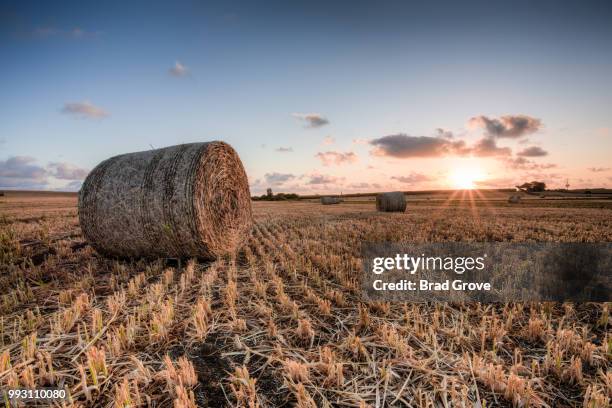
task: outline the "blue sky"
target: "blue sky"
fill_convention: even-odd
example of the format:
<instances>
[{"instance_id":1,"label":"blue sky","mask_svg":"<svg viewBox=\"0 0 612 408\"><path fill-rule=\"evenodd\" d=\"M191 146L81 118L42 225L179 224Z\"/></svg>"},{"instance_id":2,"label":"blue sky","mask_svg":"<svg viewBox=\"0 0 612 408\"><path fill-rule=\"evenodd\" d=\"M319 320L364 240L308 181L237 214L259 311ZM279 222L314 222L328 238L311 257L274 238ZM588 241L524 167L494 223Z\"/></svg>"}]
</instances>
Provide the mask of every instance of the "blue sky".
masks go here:
<instances>
[{"instance_id":1,"label":"blue sky","mask_svg":"<svg viewBox=\"0 0 612 408\"><path fill-rule=\"evenodd\" d=\"M507 187L525 179L540 178L557 187L569 179L572 186L612 186L609 155L612 150L612 23L612 3L591 1L481 2L244 2L90 2L0 1L0 48L2 77L0 97L0 188L76 189L87 170L111 155L180 143L218 139L232 143L245 164L254 194L270 186L277 191L315 192L366 191L395 188L406 190L453 187L456 174L467 174L483 187Z\"/></svg>"}]
</instances>

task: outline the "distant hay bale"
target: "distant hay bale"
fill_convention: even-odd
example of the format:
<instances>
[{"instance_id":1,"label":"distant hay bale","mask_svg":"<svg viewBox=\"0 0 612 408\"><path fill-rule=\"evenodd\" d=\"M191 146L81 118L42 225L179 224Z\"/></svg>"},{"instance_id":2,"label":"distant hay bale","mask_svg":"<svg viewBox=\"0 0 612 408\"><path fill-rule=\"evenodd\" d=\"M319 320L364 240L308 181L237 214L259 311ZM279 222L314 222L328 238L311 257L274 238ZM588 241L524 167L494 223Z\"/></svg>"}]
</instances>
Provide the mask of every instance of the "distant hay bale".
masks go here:
<instances>
[{"instance_id":1,"label":"distant hay bale","mask_svg":"<svg viewBox=\"0 0 612 408\"><path fill-rule=\"evenodd\" d=\"M381 193L376 196L376 207L377 211L390 212L404 212L407 204L405 196L403 192L389 192L385 193Z\"/></svg>"},{"instance_id":2,"label":"distant hay bale","mask_svg":"<svg viewBox=\"0 0 612 408\"><path fill-rule=\"evenodd\" d=\"M512 194L508 199L508 203L516 204L521 202L521 197L520 195Z\"/></svg>"},{"instance_id":3,"label":"distant hay bale","mask_svg":"<svg viewBox=\"0 0 612 408\"><path fill-rule=\"evenodd\" d=\"M239 244L247 237L252 225L252 211L247 177L239 157L231 146L222 142L214 142L185 144L158 149L115 156L102 162L88 175L79 193L79 220L84 236L99 253L110 256L155 258L160 257L181 258L192 257L214 259L221 255L234 252Z\"/></svg>"},{"instance_id":4,"label":"distant hay bale","mask_svg":"<svg viewBox=\"0 0 612 408\"><path fill-rule=\"evenodd\" d=\"M323 196L325 197L321 197L321 204L326 205L338 204L342 201L341 198L337 197L329 196Z\"/></svg>"}]
</instances>

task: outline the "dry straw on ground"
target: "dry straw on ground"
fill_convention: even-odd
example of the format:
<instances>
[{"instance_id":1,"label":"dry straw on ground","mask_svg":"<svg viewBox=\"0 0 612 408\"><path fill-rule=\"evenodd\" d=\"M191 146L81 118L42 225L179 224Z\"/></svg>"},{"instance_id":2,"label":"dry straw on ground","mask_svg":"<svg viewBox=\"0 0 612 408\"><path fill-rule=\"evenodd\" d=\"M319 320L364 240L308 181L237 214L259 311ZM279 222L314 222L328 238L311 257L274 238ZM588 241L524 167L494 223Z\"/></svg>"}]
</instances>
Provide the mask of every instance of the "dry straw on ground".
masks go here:
<instances>
[{"instance_id":1,"label":"dry straw on ground","mask_svg":"<svg viewBox=\"0 0 612 408\"><path fill-rule=\"evenodd\" d=\"M224 257L212 263L189 262L178 268L167 268L162 261L123 262L96 256L79 231L74 197L64 193L7 193L0 205L0 286L6 290L0 296L0 388L66 387L70 397L53 405L65 407L278 407L537 407L610 408L612 376L611 303L510 302L497 304L372 302L362 299L361 278L363 240L394 242L612 242L612 200L542 200L525 194L519 206L507 206L507 192L482 192L485 198L470 197L468 191L439 194L436 199L410 195L410 216L374 212L369 199L345 205L325 206L310 201L253 203L254 227L236 261Z\"/></svg>"},{"instance_id":2,"label":"dry straw on ground","mask_svg":"<svg viewBox=\"0 0 612 408\"><path fill-rule=\"evenodd\" d=\"M389 212L404 212L406 208L406 201L404 193L400 192L388 192L386 193L381 193L376 196L376 207L378 211Z\"/></svg>"},{"instance_id":3,"label":"dry straw on ground","mask_svg":"<svg viewBox=\"0 0 612 408\"><path fill-rule=\"evenodd\" d=\"M79 218L83 234L97 251L106 255L122 257L195 257L211 259L234 250L251 228L252 216L249 187L245 172L237 153L226 143L216 142L185 144L159 149L115 156L99 164L90 174L85 181L79 195Z\"/></svg>"},{"instance_id":4,"label":"dry straw on ground","mask_svg":"<svg viewBox=\"0 0 612 408\"><path fill-rule=\"evenodd\" d=\"M342 200L338 197L326 196L322 197L321 198L321 204L326 205L339 204L341 201Z\"/></svg>"}]
</instances>

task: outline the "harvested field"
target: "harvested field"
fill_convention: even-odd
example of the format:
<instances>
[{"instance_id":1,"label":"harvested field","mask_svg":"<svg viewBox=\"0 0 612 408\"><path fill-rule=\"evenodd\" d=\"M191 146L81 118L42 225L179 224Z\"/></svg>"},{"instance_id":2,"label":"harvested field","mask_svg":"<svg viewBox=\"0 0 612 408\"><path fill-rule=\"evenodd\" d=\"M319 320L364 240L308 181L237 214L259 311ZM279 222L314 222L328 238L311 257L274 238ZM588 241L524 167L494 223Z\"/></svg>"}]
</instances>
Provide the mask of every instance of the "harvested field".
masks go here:
<instances>
[{"instance_id":1,"label":"harvested field","mask_svg":"<svg viewBox=\"0 0 612 408\"><path fill-rule=\"evenodd\" d=\"M421 199L406 213L377 213L373 201L364 200L323 207L317 202L253 202L255 227L236 259L225 258L209 263L168 264L161 261L116 261L99 257L81 236L76 211L76 195L9 193L0 199L0 284L6 289L0 299L0 386L9 387L59 386L68 389L72 400L65 406L263 406L410 406L414 407L529 406L607 407L612 396L612 335L610 329L610 304L412 304L362 303L360 295L360 245L364 240L425 242L452 241L554 241L612 242L612 211L608 200L586 209L589 200L564 200L562 205L550 205L554 200L527 199L518 205L508 205L506 195L493 200L465 198L460 195Z\"/></svg>"}]
</instances>

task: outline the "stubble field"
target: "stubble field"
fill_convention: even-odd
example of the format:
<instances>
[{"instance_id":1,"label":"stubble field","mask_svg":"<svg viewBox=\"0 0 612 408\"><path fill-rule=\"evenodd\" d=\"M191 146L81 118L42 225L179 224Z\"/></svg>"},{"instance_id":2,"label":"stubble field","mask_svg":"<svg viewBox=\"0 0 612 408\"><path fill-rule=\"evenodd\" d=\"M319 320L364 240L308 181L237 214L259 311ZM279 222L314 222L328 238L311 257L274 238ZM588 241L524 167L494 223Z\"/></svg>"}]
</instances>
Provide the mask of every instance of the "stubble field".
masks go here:
<instances>
[{"instance_id":1,"label":"stubble field","mask_svg":"<svg viewBox=\"0 0 612 408\"><path fill-rule=\"evenodd\" d=\"M360 249L363 241L521 241L612 242L612 211L609 200L530 200L510 206L503 197L427 197L410 200L405 214L375 212L373 204L364 199L324 207L315 202L253 203L255 227L237 257L206 264L192 261L178 265L163 261L117 261L99 257L80 235L74 194L7 194L0 204L0 388L57 386L69 390L69 399L56 405L115 407L154 406L243 406L247 407L384 406L435 407L547 406L608 407L612 396L612 335L610 329L610 304L517 303L513 304L408 304L363 302L360 286Z\"/></svg>"}]
</instances>

